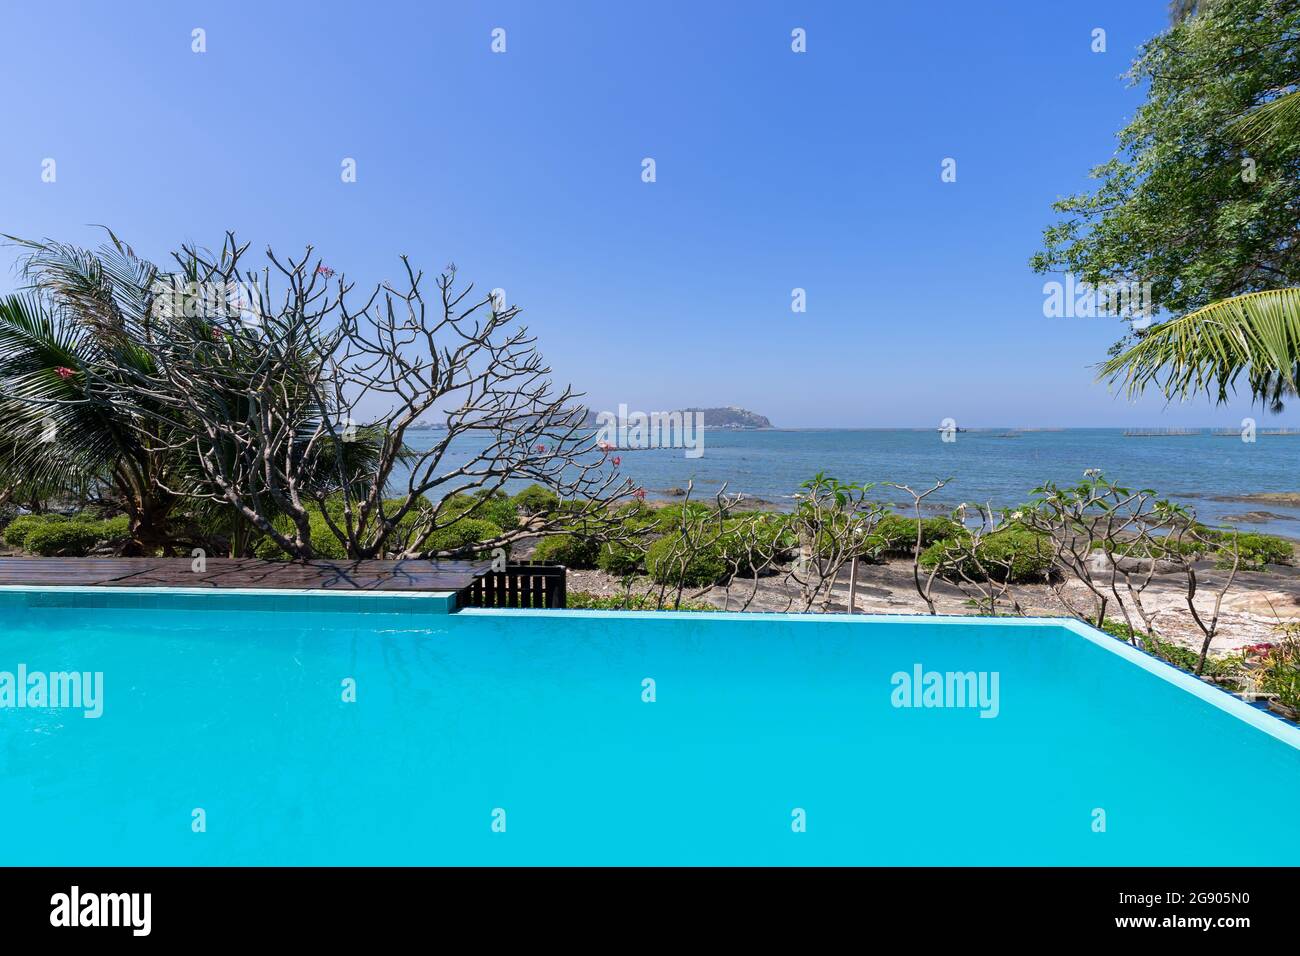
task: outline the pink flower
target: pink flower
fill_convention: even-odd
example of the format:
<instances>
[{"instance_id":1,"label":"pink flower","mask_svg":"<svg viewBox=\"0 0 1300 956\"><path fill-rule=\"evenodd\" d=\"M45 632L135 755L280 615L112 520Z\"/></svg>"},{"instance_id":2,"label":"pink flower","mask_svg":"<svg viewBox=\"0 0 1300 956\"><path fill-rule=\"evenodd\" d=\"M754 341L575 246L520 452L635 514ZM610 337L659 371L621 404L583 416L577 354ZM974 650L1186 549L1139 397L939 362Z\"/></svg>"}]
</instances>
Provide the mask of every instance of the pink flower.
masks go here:
<instances>
[{"instance_id":1,"label":"pink flower","mask_svg":"<svg viewBox=\"0 0 1300 956\"><path fill-rule=\"evenodd\" d=\"M633 496L638 500L644 500L646 496L646 492L644 488L639 487L633 492Z\"/></svg>"},{"instance_id":2,"label":"pink flower","mask_svg":"<svg viewBox=\"0 0 1300 956\"><path fill-rule=\"evenodd\" d=\"M621 462L621 456L617 456L612 459L612 464L616 467L620 466Z\"/></svg>"},{"instance_id":3,"label":"pink flower","mask_svg":"<svg viewBox=\"0 0 1300 956\"><path fill-rule=\"evenodd\" d=\"M67 367L59 366L54 369L55 372L61 379L66 380L74 375L73 370Z\"/></svg>"},{"instance_id":4,"label":"pink flower","mask_svg":"<svg viewBox=\"0 0 1300 956\"><path fill-rule=\"evenodd\" d=\"M334 270L320 263L317 268L316 273L324 276L328 278L334 276Z\"/></svg>"},{"instance_id":5,"label":"pink flower","mask_svg":"<svg viewBox=\"0 0 1300 956\"><path fill-rule=\"evenodd\" d=\"M538 444L534 450L538 453L546 453L546 446L542 444Z\"/></svg>"},{"instance_id":6,"label":"pink flower","mask_svg":"<svg viewBox=\"0 0 1300 956\"><path fill-rule=\"evenodd\" d=\"M597 441L597 447L602 453L606 453L611 450L613 450L615 446L608 442L603 440Z\"/></svg>"}]
</instances>

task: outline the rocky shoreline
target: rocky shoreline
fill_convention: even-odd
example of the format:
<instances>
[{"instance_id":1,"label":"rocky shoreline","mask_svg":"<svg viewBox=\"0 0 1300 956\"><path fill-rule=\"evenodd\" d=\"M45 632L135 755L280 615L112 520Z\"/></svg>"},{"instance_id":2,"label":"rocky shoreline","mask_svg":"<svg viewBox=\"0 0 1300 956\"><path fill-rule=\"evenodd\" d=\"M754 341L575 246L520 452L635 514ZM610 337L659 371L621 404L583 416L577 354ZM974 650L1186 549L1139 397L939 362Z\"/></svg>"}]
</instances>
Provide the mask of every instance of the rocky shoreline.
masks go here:
<instances>
[{"instance_id":1,"label":"rocky shoreline","mask_svg":"<svg viewBox=\"0 0 1300 956\"><path fill-rule=\"evenodd\" d=\"M1276 640L1276 626L1300 621L1300 568L1272 565L1266 571L1238 574L1220 609L1220 626L1211 649L1212 657L1233 653L1246 646ZM915 615L930 613L915 589L911 559L897 559L878 564L860 563L855 613ZM1199 652L1202 636L1186 605L1185 579L1176 574L1157 574L1143 598L1165 638ZM758 578L757 588L749 578L729 589L717 586L685 592L684 598L710 604L721 610L738 611L753 592L745 612L786 612L795 596L779 574ZM616 598L627 593L624 580L597 569L568 569L568 590ZM1017 585L1014 592L1029 616L1071 616L1070 611L1047 584ZM1212 615L1215 590L1224 583L1227 573L1207 562L1197 570L1200 583L1197 611L1207 619ZM965 616L975 614L966 595L952 585L938 581L934 591L938 614ZM848 613L849 573L847 567L837 579L827 610L831 613ZM1075 606L1087 606L1088 593L1082 582L1071 581L1065 592ZM658 586L642 575L632 582L631 594L658 593ZM1106 616L1122 621L1123 613L1113 599ZM533 541L519 548L520 558L531 556Z\"/></svg>"}]
</instances>

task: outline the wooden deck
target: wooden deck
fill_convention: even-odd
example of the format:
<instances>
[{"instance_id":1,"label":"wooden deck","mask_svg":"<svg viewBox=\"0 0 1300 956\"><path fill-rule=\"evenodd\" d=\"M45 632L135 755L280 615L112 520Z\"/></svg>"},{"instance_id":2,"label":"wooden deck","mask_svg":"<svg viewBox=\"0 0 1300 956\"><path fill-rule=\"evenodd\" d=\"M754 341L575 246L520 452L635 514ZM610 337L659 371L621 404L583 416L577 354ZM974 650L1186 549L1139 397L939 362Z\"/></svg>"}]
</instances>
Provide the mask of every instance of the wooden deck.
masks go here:
<instances>
[{"instance_id":1,"label":"wooden deck","mask_svg":"<svg viewBox=\"0 0 1300 956\"><path fill-rule=\"evenodd\" d=\"M273 562L254 559L207 558L204 572L194 571L191 558L30 558L0 557L0 585L54 587L163 587L251 589L305 589L418 592L464 590L491 568L488 561L430 561L426 560Z\"/></svg>"}]
</instances>

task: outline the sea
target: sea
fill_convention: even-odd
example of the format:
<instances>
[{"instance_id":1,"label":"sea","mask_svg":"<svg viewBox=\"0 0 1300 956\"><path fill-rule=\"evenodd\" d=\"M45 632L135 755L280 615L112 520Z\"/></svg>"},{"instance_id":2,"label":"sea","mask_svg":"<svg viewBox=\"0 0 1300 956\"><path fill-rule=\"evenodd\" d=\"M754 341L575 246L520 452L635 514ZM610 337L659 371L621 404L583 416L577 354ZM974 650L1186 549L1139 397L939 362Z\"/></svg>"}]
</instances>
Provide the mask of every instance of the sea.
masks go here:
<instances>
[{"instance_id":1,"label":"sea","mask_svg":"<svg viewBox=\"0 0 1300 956\"><path fill-rule=\"evenodd\" d=\"M952 480L926 501L946 511L963 502L1009 507L1029 501L1033 489L1049 481L1064 485L1081 481L1086 470L1099 469L1110 479L1132 489L1149 488L1194 510L1201 520L1300 539L1300 507L1232 499L1253 493L1300 492L1300 434L1256 434L1253 443L1205 430L1189 434L1126 435L1123 430L1098 428L1053 430L973 430L944 434L932 429L837 429L705 430L702 455L689 458L683 448L617 450L620 471L645 490L649 499L661 499L692 482L693 499L712 499L720 490L790 507L801 484L819 472L846 482L908 484L920 490L939 478ZM469 460L475 444L467 438L452 443L440 471ZM901 506L911 499L892 488L879 488L874 494L881 501ZM416 432L408 442L416 449L432 447L436 433ZM1234 523L1233 518L1253 512L1268 513L1268 519Z\"/></svg>"}]
</instances>

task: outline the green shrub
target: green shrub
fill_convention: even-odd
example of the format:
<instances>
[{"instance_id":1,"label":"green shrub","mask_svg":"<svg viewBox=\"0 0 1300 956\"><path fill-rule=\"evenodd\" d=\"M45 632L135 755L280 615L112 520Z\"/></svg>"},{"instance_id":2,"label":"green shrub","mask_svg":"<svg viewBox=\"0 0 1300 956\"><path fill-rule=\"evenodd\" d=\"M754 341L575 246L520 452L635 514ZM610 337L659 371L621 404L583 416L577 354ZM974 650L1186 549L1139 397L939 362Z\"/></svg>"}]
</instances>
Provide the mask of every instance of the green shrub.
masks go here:
<instances>
[{"instance_id":1,"label":"green shrub","mask_svg":"<svg viewBox=\"0 0 1300 956\"><path fill-rule=\"evenodd\" d=\"M489 521L499 529L514 529L518 524L518 514L515 503L499 489L490 492L486 489L481 489L472 494L459 494L443 500L443 512L439 519L442 523L450 518L467 512L474 508L470 519Z\"/></svg>"},{"instance_id":2,"label":"green shrub","mask_svg":"<svg viewBox=\"0 0 1300 956\"><path fill-rule=\"evenodd\" d=\"M1262 572L1270 564L1292 565L1294 558L1294 545L1282 537L1253 532L1233 534L1222 535L1222 543L1216 552L1216 566L1223 569L1231 568L1233 564L1233 541L1240 556L1239 569Z\"/></svg>"},{"instance_id":3,"label":"green shrub","mask_svg":"<svg viewBox=\"0 0 1300 956\"><path fill-rule=\"evenodd\" d=\"M25 537L24 549L43 556L84 557L101 541L102 529L96 524L77 521L48 522L30 530Z\"/></svg>"},{"instance_id":4,"label":"green shrub","mask_svg":"<svg viewBox=\"0 0 1300 956\"><path fill-rule=\"evenodd\" d=\"M652 519L657 526L665 531L680 531L683 521L683 514L691 526L696 526L706 521L715 513L713 509L703 504L695 502L668 505L652 511Z\"/></svg>"},{"instance_id":5,"label":"green shrub","mask_svg":"<svg viewBox=\"0 0 1300 956\"><path fill-rule=\"evenodd\" d=\"M624 504L615 509L614 516L626 523L631 523L637 526L642 526L654 522L656 511L643 501L635 500Z\"/></svg>"},{"instance_id":6,"label":"green shrub","mask_svg":"<svg viewBox=\"0 0 1300 956\"><path fill-rule=\"evenodd\" d=\"M502 529L492 522L477 518L464 518L429 535L424 543L424 549L431 552L443 551L458 552L477 542L491 541L502 533ZM486 549L467 554L458 554L457 557L473 557L482 559L491 558L491 551ZM508 554L509 546L503 546Z\"/></svg>"},{"instance_id":7,"label":"green shrub","mask_svg":"<svg viewBox=\"0 0 1300 956\"><path fill-rule=\"evenodd\" d=\"M590 538L568 534L557 534L544 537L539 541L533 554L533 560L541 562L558 564L577 569L596 568L600 550L599 543Z\"/></svg>"},{"instance_id":8,"label":"green shrub","mask_svg":"<svg viewBox=\"0 0 1300 956\"><path fill-rule=\"evenodd\" d=\"M567 609L616 610L671 610L694 611L718 611L717 607L702 601L683 601L680 607L674 608L670 604L663 609L658 606L657 595L640 594L603 596L588 592L577 591L567 593Z\"/></svg>"},{"instance_id":9,"label":"green shrub","mask_svg":"<svg viewBox=\"0 0 1300 956\"><path fill-rule=\"evenodd\" d=\"M688 554L683 551L683 543L679 532L662 536L649 547L645 560L647 573L658 583L672 586L701 587L724 581L728 574L728 566L717 543L693 548L693 553Z\"/></svg>"},{"instance_id":10,"label":"green shrub","mask_svg":"<svg viewBox=\"0 0 1300 956\"><path fill-rule=\"evenodd\" d=\"M118 547L131 539L129 516L121 515L97 523L101 543Z\"/></svg>"},{"instance_id":11,"label":"green shrub","mask_svg":"<svg viewBox=\"0 0 1300 956\"><path fill-rule=\"evenodd\" d=\"M880 520L868 539L880 553L911 554L915 551L917 532L917 519L887 512ZM921 546L923 550L938 541L959 535L962 531L961 525L951 518L941 516L921 519Z\"/></svg>"},{"instance_id":12,"label":"green shrub","mask_svg":"<svg viewBox=\"0 0 1300 956\"><path fill-rule=\"evenodd\" d=\"M1257 646L1254 650L1264 652L1258 656L1255 676L1258 690L1276 697L1277 702L1295 711L1300 710L1300 625L1292 623L1278 628L1283 637L1280 643Z\"/></svg>"},{"instance_id":13,"label":"green shrub","mask_svg":"<svg viewBox=\"0 0 1300 956\"><path fill-rule=\"evenodd\" d=\"M549 489L537 483L533 483L515 495L511 500L517 511L530 514L537 514L555 510L559 505L560 501L558 495Z\"/></svg>"},{"instance_id":14,"label":"green shrub","mask_svg":"<svg viewBox=\"0 0 1300 956\"><path fill-rule=\"evenodd\" d=\"M1125 557L1142 559L1171 560L1179 556L1194 560L1205 548L1205 544L1193 539L1162 536L1142 540L1102 542L1094 541L1091 546L1091 550L1100 550L1104 548L1108 553Z\"/></svg>"},{"instance_id":15,"label":"green shrub","mask_svg":"<svg viewBox=\"0 0 1300 956\"><path fill-rule=\"evenodd\" d=\"M1199 663L1199 652L1130 627L1123 620L1105 619L1100 629L1106 633L1126 642L1136 641L1137 646L1151 655L1181 669L1194 673ZM1228 677L1239 667L1239 658L1220 658L1207 657L1204 672L1206 676Z\"/></svg>"},{"instance_id":16,"label":"green shrub","mask_svg":"<svg viewBox=\"0 0 1300 956\"><path fill-rule=\"evenodd\" d=\"M717 546L723 559L741 575L750 575L790 556L798 545L797 538L785 516L769 514L733 519L726 523L724 532L718 536Z\"/></svg>"},{"instance_id":17,"label":"green shrub","mask_svg":"<svg viewBox=\"0 0 1300 956\"><path fill-rule=\"evenodd\" d=\"M863 535L858 542L855 556L854 549L847 537L848 519L843 515L830 515L822 528L817 533L814 546L815 554L821 558L832 560L857 557L872 561L878 560L881 552L880 541L872 535ZM865 522L859 522L855 530L859 535L865 530Z\"/></svg>"},{"instance_id":18,"label":"green shrub","mask_svg":"<svg viewBox=\"0 0 1300 956\"><path fill-rule=\"evenodd\" d=\"M1148 635L1132 627L1122 620L1108 618L1103 621L1099 629L1108 634L1126 642L1143 641L1147 639Z\"/></svg>"},{"instance_id":19,"label":"green shrub","mask_svg":"<svg viewBox=\"0 0 1300 956\"><path fill-rule=\"evenodd\" d=\"M70 519L66 516L58 514L43 514L41 515L21 515L14 518L5 528L4 539L7 545L17 548L24 548L29 533L36 529L55 524L69 523Z\"/></svg>"},{"instance_id":20,"label":"green shrub","mask_svg":"<svg viewBox=\"0 0 1300 956\"><path fill-rule=\"evenodd\" d=\"M342 560L347 558L346 548L330 528L324 516L319 513L309 513L309 524L312 546L317 558L331 560ZM257 558L265 560L289 560L289 555L270 537L263 537L254 548L254 554ZM288 536L292 536L293 524L286 518L279 518L273 523L277 530Z\"/></svg>"},{"instance_id":21,"label":"green shrub","mask_svg":"<svg viewBox=\"0 0 1300 956\"><path fill-rule=\"evenodd\" d=\"M609 574L620 577L638 573L644 570L645 551L649 543L649 534L657 528L655 512L641 502L634 502L617 509L614 513L620 520L621 529L628 535L626 539L602 543L596 564L602 570Z\"/></svg>"},{"instance_id":22,"label":"green shrub","mask_svg":"<svg viewBox=\"0 0 1300 956\"><path fill-rule=\"evenodd\" d=\"M969 534L938 540L922 551L919 566L929 571L942 564L950 577L960 578L963 574L976 582L985 576L998 583L1043 582L1052 567L1052 547L1048 538L1016 524L983 537L971 553L972 538Z\"/></svg>"},{"instance_id":23,"label":"green shrub","mask_svg":"<svg viewBox=\"0 0 1300 956\"><path fill-rule=\"evenodd\" d=\"M623 541L605 542L600 547L596 565L600 570L617 577L638 573L643 569L645 541Z\"/></svg>"}]
</instances>

